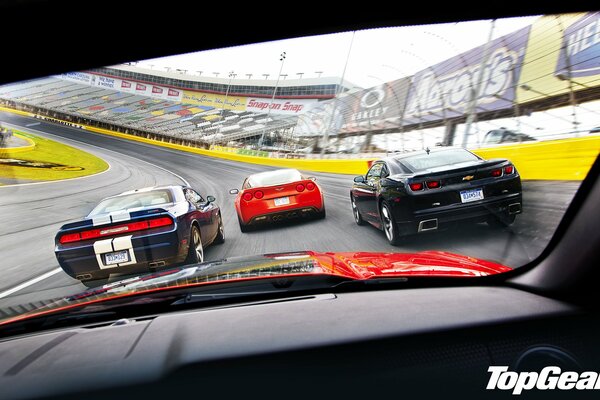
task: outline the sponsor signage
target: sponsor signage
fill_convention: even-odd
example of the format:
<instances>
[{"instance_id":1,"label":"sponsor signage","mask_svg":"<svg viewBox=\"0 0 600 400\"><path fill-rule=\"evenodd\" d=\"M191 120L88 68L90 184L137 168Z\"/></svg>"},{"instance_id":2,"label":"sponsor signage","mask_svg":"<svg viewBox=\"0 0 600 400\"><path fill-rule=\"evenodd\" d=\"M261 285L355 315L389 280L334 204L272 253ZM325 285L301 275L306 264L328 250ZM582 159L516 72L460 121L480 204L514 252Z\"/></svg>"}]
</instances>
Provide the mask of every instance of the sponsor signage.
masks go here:
<instances>
[{"instance_id":1,"label":"sponsor signage","mask_svg":"<svg viewBox=\"0 0 600 400\"><path fill-rule=\"evenodd\" d=\"M342 133L375 129L382 129L395 127L399 127L404 113L406 105L405 101L407 96L410 81L409 78L403 78L351 94L347 94L339 99L341 111L344 116L343 122L341 128Z\"/></svg>"},{"instance_id":2,"label":"sponsor signage","mask_svg":"<svg viewBox=\"0 0 600 400\"><path fill-rule=\"evenodd\" d=\"M520 78L518 93L518 103L525 103L568 93L571 89L576 92L588 88L600 86L600 13L594 13L576 13L541 17L532 24L528 48L526 53Z\"/></svg>"},{"instance_id":3,"label":"sponsor signage","mask_svg":"<svg viewBox=\"0 0 600 400\"><path fill-rule=\"evenodd\" d=\"M217 108L222 108L230 110L234 110L245 111L247 98L238 96L227 96L219 94L213 94L183 90L182 93L182 98L181 102L188 104L210 107Z\"/></svg>"},{"instance_id":4,"label":"sponsor signage","mask_svg":"<svg viewBox=\"0 0 600 400\"><path fill-rule=\"evenodd\" d=\"M107 77L103 76L95 76L94 82L95 81L95 86L111 89L115 89L120 87L120 80ZM119 81L118 83L116 82Z\"/></svg>"},{"instance_id":5,"label":"sponsor signage","mask_svg":"<svg viewBox=\"0 0 600 400\"><path fill-rule=\"evenodd\" d=\"M477 100L477 112L497 110L512 107L515 97L515 88L520 76L529 34L530 26L495 40L487 45L483 45L421 71L413 76L409 93L405 119L407 123L417 123L461 116L467 111L481 73L481 83Z\"/></svg>"},{"instance_id":6,"label":"sponsor signage","mask_svg":"<svg viewBox=\"0 0 600 400\"><path fill-rule=\"evenodd\" d=\"M61 79L67 80L79 83L88 84L89 86L91 79L90 74L88 74L80 72L68 72L70 73L65 73L55 76Z\"/></svg>"},{"instance_id":7,"label":"sponsor signage","mask_svg":"<svg viewBox=\"0 0 600 400\"><path fill-rule=\"evenodd\" d=\"M558 77L587 77L600 74L600 12L586 14L569 27L565 29L562 39L562 44L556 67L555 75Z\"/></svg>"},{"instance_id":8,"label":"sponsor signage","mask_svg":"<svg viewBox=\"0 0 600 400\"><path fill-rule=\"evenodd\" d=\"M263 98L248 98L246 104L246 110L249 111L258 113L263 112L269 112L269 108L271 114L284 115L298 115L303 114L311 109L317 102L317 100L299 99L301 100L272 99L274 100Z\"/></svg>"},{"instance_id":9,"label":"sponsor signage","mask_svg":"<svg viewBox=\"0 0 600 400\"><path fill-rule=\"evenodd\" d=\"M167 100L177 102L181 102L182 96L182 90L175 89L154 85L145 84L126 80L81 72L72 72L54 76L58 78L88 85L98 87L129 93L146 96L158 99Z\"/></svg>"}]
</instances>

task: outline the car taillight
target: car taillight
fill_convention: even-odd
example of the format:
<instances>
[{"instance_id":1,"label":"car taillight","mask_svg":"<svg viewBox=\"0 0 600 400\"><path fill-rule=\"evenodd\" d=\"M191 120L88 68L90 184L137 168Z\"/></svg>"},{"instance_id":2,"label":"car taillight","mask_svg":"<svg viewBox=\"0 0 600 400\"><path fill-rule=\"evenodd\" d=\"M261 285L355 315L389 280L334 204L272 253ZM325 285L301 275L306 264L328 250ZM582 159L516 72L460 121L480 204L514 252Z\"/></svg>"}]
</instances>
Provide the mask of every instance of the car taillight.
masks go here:
<instances>
[{"instance_id":1,"label":"car taillight","mask_svg":"<svg viewBox=\"0 0 600 400\"><path fill-rule=\"evenodd\" d=\"M127 233L166 226L169 226L173 224L173 220L168 217L161 217L148 220L133 222L126 224L82 231L77 233L70 233L62 235L59 240L61 244L93 239L110 236L113 236L122 233Z\"/></svg>"},{"instance_id":2,"label":"car taillight","mask_svg":"<svg viewBox=\"0 0 600 400\"><path fill-rule=\"evenodd\" d=\"M428 181L427 180L426 185L429 189L439 188L441 185L440 181Z\"/></svg>"},{"instance_id":3,"label":"car taillight","mask_svg":"<svg viewBox=\"0 0 600 400\"><path fill-rule=\"evenodd\" d=\"M65 244L63 243L68 243L77 241L81 240L80 234L78 233L71 233L73 234L68 234L62 235L60 239L60 243Z\"/></svg>"},{"instance_id":4,"label":"car taillight","mask_svg":"<svg viewBox=\"0 0 600 400\"><path fill-rule=\"evenodd\" d=\"M260 191L256 191L254 192L254 196L256 199L260 199L263 198L264 194L263 192L259 190Z\"/></svg>"},{"instance_id":5,"label":"car taillight","mask_svg":"<svg viewBox=\"0 0 600 400\"><path fill-rule=\"evenodd\" d=\"M507 174L512 174L514 171L514 167L511 165L504 167L504 173Z\"/></svg>"},{"instance_id":6,"label":"car taillight","mask_svg":"<svg viewBox=\"0 0 600 400\"><path fill-rule=\"evenodd\" d=\"M314 183L310 182L306 184L306 189L309 190L314 190L316 186L315 185Z\"/></svg>"},{"instance_id":7,"label":"car taillight","mask_svg":"<svg viewBox=\"0 0 600 400\"><path fill-rule=\"evenodd\" d=\"M419 191L423 189L423 183L421 182L418 182L414 183L410 183L409 185L412 191Z\"/></svg>"},{"instance_id":8,"label":"car taillight","mask_svg":"<svg viewBox=\"0 0 600 400\"><path fill-rule=\"evenodd\" d=\"M296 186L296 190L299 192L301 192L305 190L305 186L303 184L299 184Z\"/></svg>"},{"instance_id":9,"label":"car taillight","mask_svg":"<svg viewBox=\"0 0 600 400\"><path fill-rule=\"evenodd\" d=\"M242 198L246 201L248 201L252 200L253 196L252 193L248 192L245 192L242 196Z\"/></svg>"},{"instance_id":10,"label":"car taillight","mask_svg":"<svg viewBox=\"0 0 600 400\"><path fill-rule=\"evenodd\" d=\"M502 169L495 169L491 171L491 176L496 177L498 177L502 175Z\"/></svg>"}]
</instances>

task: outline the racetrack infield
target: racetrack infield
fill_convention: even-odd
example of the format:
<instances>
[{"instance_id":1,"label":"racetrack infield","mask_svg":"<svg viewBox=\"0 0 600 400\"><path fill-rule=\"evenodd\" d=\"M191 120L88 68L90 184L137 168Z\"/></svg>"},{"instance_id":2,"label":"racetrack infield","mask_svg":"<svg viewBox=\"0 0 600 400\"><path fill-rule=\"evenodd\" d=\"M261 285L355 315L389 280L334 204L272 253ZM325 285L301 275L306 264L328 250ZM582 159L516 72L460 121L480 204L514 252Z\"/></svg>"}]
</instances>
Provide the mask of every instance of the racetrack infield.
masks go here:
<instances>
[{"instance_id":1,"label":"racetrack infield","mask_svg":"<svg viewBox=\"0 0 600 400\"><path fill-rule=\"evenodd\" d=\"M36 145L32 150L22 151L17 147L13 152L10 148L4 149L0 157L0 183L9 184L68 179L92 175L106 170L109 166L104 160L91 154L68 145L23 131L14 131L18 134L32 140Z\"/></svg>"}]
</instances>

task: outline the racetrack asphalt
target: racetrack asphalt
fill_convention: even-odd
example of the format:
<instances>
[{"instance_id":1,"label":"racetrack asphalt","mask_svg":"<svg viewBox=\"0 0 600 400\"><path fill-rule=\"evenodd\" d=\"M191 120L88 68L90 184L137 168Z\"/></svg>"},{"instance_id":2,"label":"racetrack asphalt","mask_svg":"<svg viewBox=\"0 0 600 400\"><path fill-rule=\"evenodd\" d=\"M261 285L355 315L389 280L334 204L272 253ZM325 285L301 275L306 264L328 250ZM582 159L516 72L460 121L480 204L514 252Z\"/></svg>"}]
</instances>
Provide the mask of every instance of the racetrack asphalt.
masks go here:
<instances>
[{"instance_id":1,"label":"racetrack asphalt","mask_svg":"<svg viewBox=\"0 0 600 400\"><path fill-rule=\"evenodd\" d=\"M221 208L225 227L226 243L204 249L206 261L236 256L300 250L341 251L411 252L425 250L442 250L498 262L511 267L518 267L533 261L547 245L580 183L560 181L523 181L523 212L511 227L503 229L492 228L484 224L466 224L456 229L426 233L406 238L402 245L395 247L388 244L383 233L372 226L356 226L351 211L349 194L353 176L318 173L303 171L306 175L315 176L324 191L327 210L327 219L282 224L241 234L229 189L240 187L245 177L252 173L274 169L274 167L228 161L121 139L45 122L27 128L35 119L1 112L0 121L76 147L100 157L110 164L109 170L97 175L66 181L0 187L0 293L58 268L53 249L55 233L62 224L82 219L102 198L128 190L154 185L187 182L204 196L213 195ZM0 299L0 308L68 295L87 289L80 282L59 271L39 281Z\"/></svg>"}]
</instances>

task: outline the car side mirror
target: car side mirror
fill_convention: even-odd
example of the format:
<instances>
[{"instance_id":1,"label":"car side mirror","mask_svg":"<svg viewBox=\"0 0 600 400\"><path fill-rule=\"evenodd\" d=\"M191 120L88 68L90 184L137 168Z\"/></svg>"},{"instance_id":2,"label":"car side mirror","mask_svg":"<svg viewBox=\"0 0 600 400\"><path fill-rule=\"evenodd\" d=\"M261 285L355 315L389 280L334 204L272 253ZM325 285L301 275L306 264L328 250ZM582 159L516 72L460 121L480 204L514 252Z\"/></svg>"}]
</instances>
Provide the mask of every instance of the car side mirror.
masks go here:
<instances>
[{"instance_id":1,"label":"car side mirror","mask_svg":"<svg viewBox=\"0 0 600 400\"><path fill-rule=\"evenodd\" d=\"M365 181L365 177L363 176L357 176L354 178L354 182L359 183L364 183Z\"/></svg>"},{"instance_id":2,"label":"car side mirror","mask_svg":"<svg viewBox=\"0 0 600 400\"><path fill-rule=\"evenodd\" d=\"M206 201L206 203L207 205L216 201L216 198L213 196L207 196Z\"/></svg>"},{"instance_id":3,"label":"car side mirror","mask_svg":"<svg viewBox=\"0 0 600 400\"><path fill-rule=\"evenodd\" d=\"M306 178L313 181L315 181L318 179L315 177L311 177L313 176Z\"/></svg>"},{"instance_id":4,"label":"car side mirror","mask_svg":"<svg viewBox=\"0 0 600 400\"><path fill-rule=\"evenodd\" d=\"M239 192L239 190L237 189L233 189L229 190L229 193L233 195L238 194Z\"/></svg>"}]
</instances>

